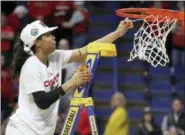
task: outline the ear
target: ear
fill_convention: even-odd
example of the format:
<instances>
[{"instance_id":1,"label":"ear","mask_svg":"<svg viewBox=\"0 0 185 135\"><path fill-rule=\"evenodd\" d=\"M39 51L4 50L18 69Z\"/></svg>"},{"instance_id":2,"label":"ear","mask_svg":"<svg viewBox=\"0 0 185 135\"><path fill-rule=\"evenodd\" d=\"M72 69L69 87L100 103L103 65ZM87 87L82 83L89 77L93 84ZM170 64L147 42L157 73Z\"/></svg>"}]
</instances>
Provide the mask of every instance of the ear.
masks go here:
<instances>
[{"instance_id":1,"label":"ear","mask_svg":"<svg viewBox=\"0 0 185 135\"><path fill-rule=\"evenodd\" d=\"M41 41L40 40L36 40L34 43L37 48L40 48L41 44Z\"/></svg>"}]
</instances>

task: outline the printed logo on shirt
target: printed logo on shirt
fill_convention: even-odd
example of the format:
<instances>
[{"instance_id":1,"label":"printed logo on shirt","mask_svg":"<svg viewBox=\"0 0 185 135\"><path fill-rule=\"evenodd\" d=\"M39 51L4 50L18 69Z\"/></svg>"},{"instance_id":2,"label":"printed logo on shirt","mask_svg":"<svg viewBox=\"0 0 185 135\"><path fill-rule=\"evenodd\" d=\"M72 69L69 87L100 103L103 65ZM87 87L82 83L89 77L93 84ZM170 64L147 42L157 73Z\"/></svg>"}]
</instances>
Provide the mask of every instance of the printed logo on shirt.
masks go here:
<instances>
[{"instance_id":1,"label":"printed logo on shirt","mask_svg":"<svg viewBox=\"0 0 185 135\"><path fill-rule=\"evenodd\" d=\"M59 78L59 72L56 76L51 79L44 82L44 86L47 87L49 87L55 85L57 82L58 84Z\"/></svg>"}]
</instances>

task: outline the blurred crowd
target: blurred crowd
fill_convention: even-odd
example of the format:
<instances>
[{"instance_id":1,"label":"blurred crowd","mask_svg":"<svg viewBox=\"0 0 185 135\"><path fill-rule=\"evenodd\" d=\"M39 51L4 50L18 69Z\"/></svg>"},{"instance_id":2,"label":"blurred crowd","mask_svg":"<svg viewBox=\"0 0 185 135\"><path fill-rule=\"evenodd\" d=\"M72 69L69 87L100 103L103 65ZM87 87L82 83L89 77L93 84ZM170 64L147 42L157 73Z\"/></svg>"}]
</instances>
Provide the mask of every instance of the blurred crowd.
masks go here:
<instances>
[{"instance_id":1,"label":"blurred crowd","mask_svg":"<svg viewBox=\"0 0 185 135\"><path fill-rule=\"evenodd\" d=\"M68 1L30 1L26 2L14 2L15 4L12 10L8 11L2 7L1 20L1 123L2 135L9 116L15 111L18 106L17 104L18 100L18 79L12 80L11 76L12 74L11 65L13 54L13 49L14 45L19 39L20 32L23 27L30 22L37 19L41 20L49 26L58 26L58 28L55 32L58 49L72 49L81 47L88 43L88 39L87 34L90 23L90 13L86 7L94 2L89 3L82 1L78 2ZM176 98L173 103L173 111L164 118L162 129L156 125L150 109L148 107L144 109L144 116L142 122L138 127L137 135L159 135L163 133L166 135L184 135L184 129L185 125L183 120L185 115L182 111L182 101ZM117 131L117 135L119 135L118 131L127 133L129 127L128 123L128 118L125 105L126 101L125 97L120 93L116 93L113 97L111 105L113 110L113 112L107 124L105 135L113 135L109 132ZM171 67L172 73L174 69L173 66L178 63L182 63L184 66L184 32L179 26L169 34L167 41L167 48L171 61L172 59ZM184 12L184 5L182 2L178 2L177 6L161 2L120 2L120 7L151 7L169 9L177 9ZM64 114L71 98L71 93L68 93L67 95L61 98L61 104L59 108L59 112L56 131L56 135L60 132L61 124L64 120ZM83 135L90 135L90 129L86 110L84 109L81 114L80 120L76 134ZM79 63L73 63L64 68L62 81L63 82L69 79L79 65ZM103 1L98 4L96 3L93 5L98 6L103 5ZM150 98L150 95L146 93L146 99ZM3 5L7 5L6 1ZM122 127L126 127L123 130Z\"/></svg>"},{"instance_id":2,"label":"blurred crowd","mask_svg":"<svg viewBox=\"0 0 185 135\"><path fill-rule=\"evenodd\" d=\"M172 108L170 112L164 116L163 120L161 124L162 125L158 125L155 120L154 113L150 106L148 106L144 107L143 112L143 116L140 121L141 121L137 126L134 134L137 135L185 135L185 119L184 106L183 101L179 98L175 97L173 100L171 107ZM131 128L129 125L129 116L127 110L127 100L123 94L124 93L116 92L112 97L110 104L112 109L112 113L107 123L105 130L104 135L115 135L113 134L120 135L129 135L129 129Z\"/></svg>"}]
</instances>

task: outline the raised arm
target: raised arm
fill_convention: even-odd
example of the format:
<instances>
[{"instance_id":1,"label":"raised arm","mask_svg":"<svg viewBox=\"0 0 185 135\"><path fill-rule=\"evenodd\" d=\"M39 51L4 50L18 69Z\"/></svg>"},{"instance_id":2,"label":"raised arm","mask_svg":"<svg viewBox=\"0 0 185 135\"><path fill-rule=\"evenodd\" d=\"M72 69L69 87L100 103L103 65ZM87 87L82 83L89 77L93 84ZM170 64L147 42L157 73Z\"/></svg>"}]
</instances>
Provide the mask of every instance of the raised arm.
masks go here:
<instances>
[{"instance_id":1,"label":"raised arm","mask_svg":"<svg viewBox=\"0 0 185 135\"><path fill-rule=\"evenodd\" d=\"M105 36L93 42L104 43L111 43L118 39L120 37L124 35L129 28L133 28L133 24L131 20L126 19L122 21L121 21L118 26L116 30Z\"/></svg>"},{"instance_id":2,"label":"raised arm","mask_svg":"<svg viewBox=\"0 0 185 135\"><path fill-rule=\"evenodd\" d=\"M132 21L126 18L126 19L120 22L116 30L101 38L93 42L102 43L111 43L118 39L120 37L124 35L128 29L133 28L133 25ZM69 61L69 63L79 61L83 61L86 56L87 52L87 46L77 49L73 50L72 56L71 57Z\"/></svg>"}]
</instances>

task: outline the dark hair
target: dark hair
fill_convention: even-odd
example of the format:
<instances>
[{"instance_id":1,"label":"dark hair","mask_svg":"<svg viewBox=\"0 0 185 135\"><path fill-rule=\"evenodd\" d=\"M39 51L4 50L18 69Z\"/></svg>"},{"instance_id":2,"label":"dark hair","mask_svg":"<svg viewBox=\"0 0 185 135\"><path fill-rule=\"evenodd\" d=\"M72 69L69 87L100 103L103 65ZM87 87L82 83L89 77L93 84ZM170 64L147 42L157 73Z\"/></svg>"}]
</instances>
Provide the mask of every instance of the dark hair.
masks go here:
<instances>
[{"instance_id":1,"label":"dark hair","mask_svg":"<svg viewBox=\"0 0 185 135\"><path fill-rule=\"evenodd\" d=\"M183 100L182 99L179 95L173 98L173 102L176 100L180 101L181 104L183 104Z\"/></svg>"},{"instance_id":2,"label":"dark hair","mask_svg":"<svg viewBox=\"0 0 185 135\"><path fill-rule=\"evenodd\" d=\"M14 45L13 54L12 68L13 72L12 79L14 79L20 75L21 69L26 60L31 56L32 55L30 55L24 51L24 45L23 41L19 40L21 41L18 42ZM35 45L33 45L34 46L30 49L35 53Z\"/></svg>"},{"instance_id":3,"label":"dark hair","mask_svg":"<svg viewBox=\"0 0 185 135\"><path fill-rule=\"evenodd\" d=\"M144 115L149 114L151 115L151 118L150 123L152 124L156 124L155 121L154 117L153 117L152 113L144 113ZM145 121L143 116L142 122L144 123Z\"/></svg>"}]
</instances>

